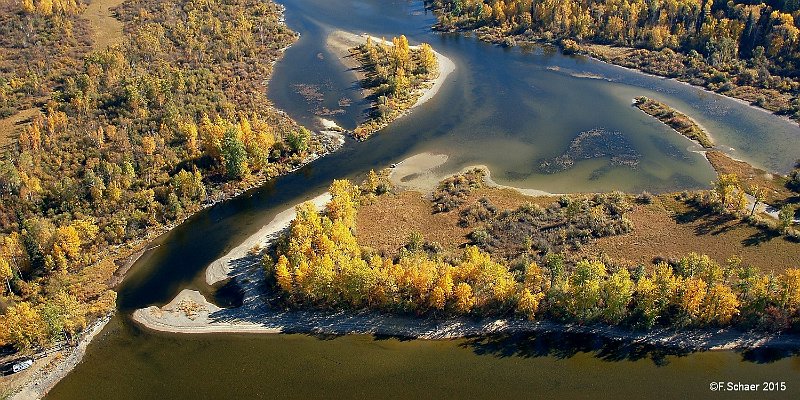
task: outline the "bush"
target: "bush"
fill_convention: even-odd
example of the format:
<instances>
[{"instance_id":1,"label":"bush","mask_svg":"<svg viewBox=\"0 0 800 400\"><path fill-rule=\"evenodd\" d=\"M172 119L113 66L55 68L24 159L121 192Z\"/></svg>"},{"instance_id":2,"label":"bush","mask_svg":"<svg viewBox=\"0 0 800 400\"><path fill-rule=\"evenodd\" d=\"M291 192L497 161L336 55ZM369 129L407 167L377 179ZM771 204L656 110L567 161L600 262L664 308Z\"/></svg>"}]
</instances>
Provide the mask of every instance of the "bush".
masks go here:
<instances>
[{"instance_id":1,"label":"bush","mask_svg":"<svg viewBox=\"0 0 800 400\"><path fill-rule=\"evenodd\" d=\"M581 51L581 49L577 42L573 40L569 39L564 39L561 43L562 50L564 54L569 55L575 54Z\"/></svg>"},{"instance_id":2,"label":"bush","mask_svg":"<svg viewBox=\"0 0 800 400\"><path fill-rule=\"evenodd\" d=\"M636 197L636 202L640 204L652 204L654 200L654 196L650 193L644 190L641 194Z\"/></svg>"}]
</instances>

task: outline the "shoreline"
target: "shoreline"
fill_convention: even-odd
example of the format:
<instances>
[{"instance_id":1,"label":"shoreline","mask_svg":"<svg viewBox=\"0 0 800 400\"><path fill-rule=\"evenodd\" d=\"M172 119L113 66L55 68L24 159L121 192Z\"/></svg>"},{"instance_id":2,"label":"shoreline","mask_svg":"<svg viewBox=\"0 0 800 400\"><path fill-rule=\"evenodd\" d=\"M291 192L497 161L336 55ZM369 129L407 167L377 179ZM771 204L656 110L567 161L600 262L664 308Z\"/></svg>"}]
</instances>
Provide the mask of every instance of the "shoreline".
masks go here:
<instances>
[{"instance_id":1,"label":"shoreline","mask_svg":"<svg viewBox=\"0 0 800 400\"><path fill-rule=\"evenodd\" d=\"M184 289L172 302L161 308L153 306L134 311L132 319L145 328L161 332L185 334L238 333L261 334L283 334L302 333L344 335L355 334L397 337L426 340L443 340L499 334L538 334L549 333L572 334L590 334L607 340L648 345L664 348L697 351L713 351L742 350L760 348L778 348L795 349L800 348L800 336L787 334L771 334L759 332L746 332L729 329L705 329L677 330L673 328L659 328L646 331L637 331L619 327L598 324L584 325L546 321L530 321L519 318L490 318L476 319L464 318L438 319L386 314L368 310L319 311L315 310L277 310L251 304L236 309L222 309L209 302L198 292ZM197 301L203 310L189 317L176 307L185 301Z\"/></svg>"},{"instance_id":2,"label":"shoreline","mask_svg":"<svg viewBox=\"0 0 800 400\"><path fill-rule=\"evenodd\" d=\"M265 274L259 263L238 263L236 269L229 271L227 278L247 277L237 281L244 294L242 306L234 308L221 308L209 301L198 291L184 289L168 304L161 307L153 306L136 310L130 318L144 327L155 331L186 334L231 333L268 334L290 333L387 335L415 339L438 340L497 334L531 334L550 333L594 335L608 340L663 348L696 351L719 350L741 350L759 348L777 348L800 349L800 335L736 330L732 328L679 329L666 327L643 331L611 325L597 324L584 325L551 321L531 321L520 318L484 318L478 319L461 317L445 319L392 314L369 310L276 309L269 306L264 297L270 295L263 292ZM273 232L285 229L290 222L277 217L259 232ZM247 241L256 240L260 243L269 243L275 236L258 237L254 236ZM247 248L243 244L236 248Z\"/></svg>"},{"instance_id":3,"label":"shoreline","mask_svg":"<svg viewBox=\"0 0 800 400\"><path fill-rule=\"evenodd\" d=\"M583 51L577 54L602 63L653 78L671 81L683 85L706 92L706 94L717 95L736 102L754 109L768 114L772 116L786 121L796 125L800 125L800 121L796 121L785 115L778 114L774 112L756 105L743 99L727 95L714 91L703 86L695 85L677 78L659 75L631 67L625 66L601 59L589 52ZM550 44L558 46L557 44L552 43Z\"/></svg>"},{"instance_id":4,"label":"shoreline","mask_svg":"<svg viewBox=\"0 0 800 400\"><path fill-rule=\"evenodd\" d=\"M69 374L82 360L90 343L105 327L111 319L113 313L97 320L85 330L81 333L81 337L77 344L72 346L67 346L61 351L61 356L42 367L25 383L18 388L9 398L11 400L33 400L43 398L58 382Z\"/></svg>"},{"instance_id":5,"label":"shoreline","mask_svg":"<svg viewBox=\"0 0 800 400\"><path fill-rule=\"evenodd\" d=\"M358 82L364 79L364 73L359 71L361 64L352 60L353 55L348 49L364 44L369 37L375 42L393 46L391 42L365 33L360 35L340 30L335 30L326 37L326 46L330 52L334 54L341 64L354 73ZM432 50L437 59L439 70L436 78L426 83L416 91L415 95L419 95L414 104L403 110L396 116L390 120L382 123L370 132L367 137L385 128L397 120L409 114L416 108L432 99L444 85L447 79L456 68L455 63L450 59L432 48ZM362 98L366 98L365 89L361 89ZM420 46L410 46L411 49L418 49ZM365 122L371 121L368 118Z\"/></svg>"},{"instance_id":6,"label":"shoreline","mask_svg":"<svg viewBox=\"0 0 800 400\"><path fill-rule=\"evenodd\" d=\"M257 264L260 260L252 260L248 260L249 251L255 247L264 248L278 238L279 234L289 227L292 221L296 216L296 210L294 206L279 213L268 223L237 246L230 250L227 254L211 263L206 269L206 283L210 286L230 278L234 268L242 267L239 265L232 265L245 263L248 268L253 261ZM307 201L313 203L318 209L322 209L332 197L328 191Z\"/></svg>"},{"instance_id":7,"label":"shoreline","mask_svg":"<svg viewBox=\"0 0 800 400\"><path fill-rule=\"evenodd\" d=\"M659 75L636 68L618 64L610 60L604 60L600 54L592 50L590 46L604 46L603 44L588 42L588 44L580 44L580 50L573 55L581 56L608 65L646 76L671 81L697 89L709 94L717 95L768 114L796 125L800 125L800 120L794 120L788 116L780 114L756 105L749 101L712 90L703 86L693 84L675 77L671 77ZM458 34L463 37L470 37L480 41L499 46L506 46L503 42L495 40L487 40L482 38L475 29L443 29L438 26L438 21L431 29L438 32ZM559 49L563 50L561 44L556 41L550 41L540 38L523 38L518 35L510 36L513 41L512 47L520 47L524 45L544 45L553 46ZM607 47L623 48L633 50L637 48L612 46Z\"/></svg>"}]
</instances>

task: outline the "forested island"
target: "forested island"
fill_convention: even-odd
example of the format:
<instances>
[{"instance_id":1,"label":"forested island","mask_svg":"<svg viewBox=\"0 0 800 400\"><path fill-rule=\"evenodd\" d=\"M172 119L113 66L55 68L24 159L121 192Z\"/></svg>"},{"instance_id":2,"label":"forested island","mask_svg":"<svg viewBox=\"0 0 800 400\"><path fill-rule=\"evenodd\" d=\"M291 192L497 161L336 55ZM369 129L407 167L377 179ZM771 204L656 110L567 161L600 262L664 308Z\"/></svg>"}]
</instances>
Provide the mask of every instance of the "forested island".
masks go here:
<instances>
[{"instance_id":1,"label":"forested island","mask_svg":"<svg viewBox=\"0 0 800 400\"><path fill-rule=\"evenodd\" d=\"M396 119L408 113L414 107L430 99L439 89L447 75L455 68L452 61L434 51L428 43L422 43L416 46L410 46L406 36L393 37L391 41L366 35L356 35L345 32L338 31L329 35L328 44L334 51L340 54L341 61L347 66L355 71L360 86L367 92L366 97L371 101L371 107L365 120L356 127L352 133L355 138L363 141L376 132L384 128Z\"/></svg>"},{"instance_id":2,"label":"forested island","mask_svg":"<svg viewBox=\"0 0 800 400\"><path fill-rule=\"evenodd\" d=\"M796 120L800 118L799 81L796 74L800 53L797 45L800 32L795 22L800 5L793 1L717 2L712 0L656 1L636 0L632 1L604 0L587 2L550 0L432 0L432 7L438 14L437 30L474 32L482 40L507 45L540 42L558 43L566 53L583 53L608 62L679 80L746 101L780 115L786 115Z\"/></svg>"}]
</instances>

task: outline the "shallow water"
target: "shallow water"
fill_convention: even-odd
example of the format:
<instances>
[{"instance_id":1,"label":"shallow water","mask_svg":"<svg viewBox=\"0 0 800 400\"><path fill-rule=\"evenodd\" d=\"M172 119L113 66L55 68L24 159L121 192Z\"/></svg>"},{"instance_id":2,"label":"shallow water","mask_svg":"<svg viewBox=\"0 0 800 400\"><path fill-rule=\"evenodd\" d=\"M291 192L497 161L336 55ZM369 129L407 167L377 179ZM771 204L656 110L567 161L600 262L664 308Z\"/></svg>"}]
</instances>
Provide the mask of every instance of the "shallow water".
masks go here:
<instances>
[{"instance_id":1,"label":"shallow water","mask_svg":"<svg viewBox=\"0 0 800 400\"><path fill-rule=\"evenodd\" d=\"M443 171L452 173L467 165L488 164L496 180L504 184L561 193L616 190L637 191L668 191L707 187L715 174L693 143L631 105L632 98L645 95L667 103L690 116L706 127L721 149L768 170L787 172L800 155L800 126L719 95L670 80L649 76L582 57L569 57L547 48L502 48L457 35L434 33L427 28L436 20L422 9L422 2L345 0L333 2L315 0L287 2L289 24L303 34L301 39L277 66L269 93L276 105L307 124L315 124L314 111L326 107L343 113L327 117L350 129L364 117L365 104L352 74L325 47L325 37L335 29L387 37L405 33L413 43L427 42L456 63L457 69L432 101L379 134L385 136L394 135L415 141L407 153L394 152L398 159L423 151L448 153L451 157ZM571 141L582 132L598 129L621 132L640 154L640 162L634 167L615 165L606 157L584 159L562 173L546 174L537 169L541 161L566 153ZM325 101L310 103L295 91L298 83L318 87ZM342 96L353 101L349 107L338 107L337 102ZM380 3L379 18L362 18L376 10Z\"/></svg>"},{"instance_id":2,"label":"shallow water","mask_svg":"<svg viewBox=\"0 0 800 400\"><path fill-rule=\"evenodd\" d=\"M582 58L565 57L543 50L503 49L458 36L430 33L433 17L425 14L420 2L380 0L287 0L287 23L303 36L277 65L269 96L293 117L310 125L315 122L314 110L323 107L335 109L340 98L349 96L354 103L332 118L344 126L354 127L365 107L347 71L324 49L324 36L334 28L389 36L404 33L413 41L426 41L456 62L457 68L437 97L365 143L347 142L342 150L234 200L215 205L153 242L154 248L137 262L118 292L119 313L91 345L83 362L49 394L49 399L351 398L587 398L704 398L712 395L708 388L710 381L787 381L790 391L777 394L775 398L796 398L800 391L800 357L777 353L706 352L687 355L666 355L652 349L620 346L585 337L513 338L505 340L404 341L359 336L324 338L301 335L224 335L190 336L162 334L142 330L130 322L129 313L136 308L167 303L184 287L213 293L204 283L204 268L291 205L321 193L334 178L354 178L427 149L452 155L445 169L455 170L470 164L488 164L500 183L554 191L627 190L667 190L706 186L714 174L691 143L629 105L632 97L643 94L668 102L709 128L716 141L737 148L735 155L775 169L787 169L800 144L795 126L761 112L674 82L645 76ZM563 173L548 175L538 173L540 160L564 154L578 133L599 127L620 133L641 158L635 169L611 165L607 159L582 160ZM310 104L294 90L298 84L319 85L323 104ZM604 76L612 81L572 76L587 74ZM217 297L229 303L229 292ZM729 392L713 397L734 398ZM744 397L764 398L764 393Z\"/></svg>"}]
</instances>

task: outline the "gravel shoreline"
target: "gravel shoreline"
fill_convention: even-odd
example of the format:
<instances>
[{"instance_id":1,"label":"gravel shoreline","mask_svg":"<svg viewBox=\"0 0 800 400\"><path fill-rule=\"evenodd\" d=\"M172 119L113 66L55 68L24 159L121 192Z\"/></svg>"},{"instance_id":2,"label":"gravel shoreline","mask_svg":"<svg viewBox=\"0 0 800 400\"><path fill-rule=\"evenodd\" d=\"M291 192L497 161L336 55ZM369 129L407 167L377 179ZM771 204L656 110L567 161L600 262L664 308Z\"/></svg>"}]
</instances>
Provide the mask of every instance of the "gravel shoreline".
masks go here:
<instances>
[{"instance_id":1,"label":"gravel shoreline","mask_svg":"<svg viewBox=\"0 0 800 400\"><path fill-rule=\"evenodd\" d=\"M49 365L45 366L39 371L27 382L23 385L19 391L10 397L11 400L33 400L43 398L55 385L75 368L79 364L83 357L89 344L103 329L110 320L112 315L109 315L100 319L85 330L77 344L73 346L69 346L61 352L61 357L58 358Z\"/></svg>"}]
</instances>

